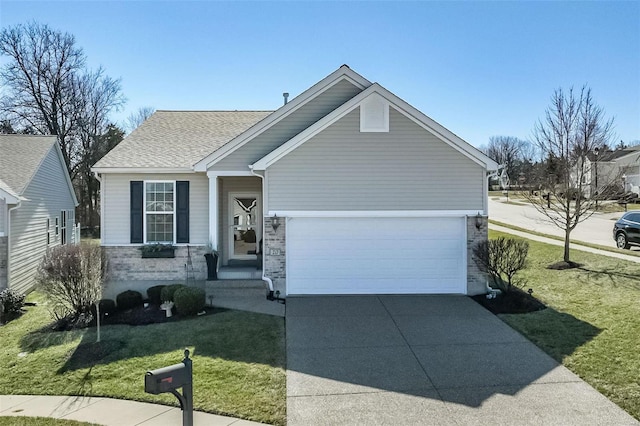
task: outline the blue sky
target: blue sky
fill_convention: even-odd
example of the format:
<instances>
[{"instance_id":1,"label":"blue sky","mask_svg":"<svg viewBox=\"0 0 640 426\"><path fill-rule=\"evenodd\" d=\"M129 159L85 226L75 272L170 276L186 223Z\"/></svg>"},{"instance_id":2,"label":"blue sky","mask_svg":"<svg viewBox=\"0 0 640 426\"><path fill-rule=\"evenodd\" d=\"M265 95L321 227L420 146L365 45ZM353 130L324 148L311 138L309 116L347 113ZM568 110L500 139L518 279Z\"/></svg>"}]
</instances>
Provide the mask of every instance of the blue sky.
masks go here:
<instances>
[{"instance_id":1,"label":"blue sky","mask_svg":"<svg viewBox=\"0 0 640 426\"><path fill-rule=\"evenodd\" d=\"M122 79L123 92L128 99L126 109L113 117L120 121L142 106L164 109L210 110L215 109L275 109L282 104L282 91L296 95L345 63L371 81L378 82L475 146L486 144L491 135L508 135L529 140L535 121L543 116L554 88L589 85L597 102L615 119L617 140L640 140L640 1L505 2L269 2L167 1L54 1L42 2L1 0L0 5L0 25L4 27L35 20L76 35L77 44L84 49L91 67L104 66L108 75Z\"/></svg>"}]
</instances>

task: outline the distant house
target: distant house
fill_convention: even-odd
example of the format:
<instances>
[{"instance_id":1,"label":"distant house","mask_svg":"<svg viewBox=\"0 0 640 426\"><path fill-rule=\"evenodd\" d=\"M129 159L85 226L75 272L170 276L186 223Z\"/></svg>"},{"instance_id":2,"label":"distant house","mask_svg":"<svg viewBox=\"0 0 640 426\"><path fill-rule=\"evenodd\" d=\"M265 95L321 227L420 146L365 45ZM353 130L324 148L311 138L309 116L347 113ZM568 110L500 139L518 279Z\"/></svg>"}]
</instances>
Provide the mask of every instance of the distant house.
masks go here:
<instances>
[{"instance_id":1,"label":"distant house","mask_svg":"<svg viewBox=\"0 0 640 426\"><path fill-rule=\"evenodd\" d=\"M106 294L112 295L127 288L141 288L164 282L185 282L185 264L193 265L195 280L205 280L207 271L203 256L209 245L220 255L220 277L240 277L225 269L251 264L270 292L282 295L327 294L441 293L474 294L486 292L485 278L475 265L471 250L478 241L487 240L487 174L498 167L493 160L386 89L343 66L274 111L157 111L92 168L101 177L101 241L110 258L110 279ZM173 244L176 257L165 259L142 259L139 247L156 243Z\"/></svg>"},{"instance_id":2,"label":"distant house","mask_svg":"<svg viewBox=\"0 0 640 426\"><path fill-rule=\"evenodd\" d=\"M75 208L78 203L65 164L62 153L54 136L14 135L0 135L0 289L8 287L24 293L30 291L34 285L34 278L38 264L47 248L76 241Z\"/></svg>"},{"instance_id":3,"label":"distant house","mask_svg":"<svg viewBox=\"0 0 640 426\"><path fill-rule=\"evenodd\" d=\"M585 172L582 184L583 193L588 197L597 193L612 192L611 187L622 189L624 188L624 192L631 192L640 195L640 145L626 148L609 151L599 152L597 155L593 152L588 154L585 166Z\"/></svg>"}]
</instances>

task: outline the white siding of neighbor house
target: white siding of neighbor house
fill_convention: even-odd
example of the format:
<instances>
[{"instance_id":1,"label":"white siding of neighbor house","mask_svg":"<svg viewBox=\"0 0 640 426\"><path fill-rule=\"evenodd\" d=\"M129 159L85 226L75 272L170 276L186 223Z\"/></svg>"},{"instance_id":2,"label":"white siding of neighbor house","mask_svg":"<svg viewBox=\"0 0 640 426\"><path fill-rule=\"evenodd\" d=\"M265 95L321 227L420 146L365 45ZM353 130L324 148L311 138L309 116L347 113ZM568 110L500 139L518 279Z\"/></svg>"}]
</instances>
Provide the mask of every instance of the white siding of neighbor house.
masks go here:
<instances>
[{"instance_id":1,"label":"white siding of neighbor house","mask_svg":"<svg viewBox=\"0 0 640 426\"><path fill-rule=\"evenodd\" d=\"M267 169L268 207L269 211L396 210L474 210L483 211L483 190L484 172L483 168L394 109L390 107L390 131L386 133L360 133L359 108L351 112L275 163Z\"/></svg>"},{"instance_id":2,"label":"white siding of neighbor house","mask_svg":"<svg viewBox=\"0 0 640 426\"><path fill-rule=\"evenodd\" d=\"M101 231L101 244L106 245L130 245L130 181L160 180L177 181L190 181L189 190L189 220L190 244L207 244L209 232L208 223L208 189L209 181L205 173L171 174L107 174L102 174L101 193L101 201L103 205L103 227Z\"/></svg>"},{"instance_id":3,"label":"white siding of neighbor house","mask_svg":"<svg viewBox=\"0 0 640 426\"><path fill-rule=\"evenodd\" d=\"M53 146L44 159L31 181L22 194L25 199L19 208L10 212L9 253L9 287L21 292L26 292L32 289L35 284L34 280L38 265L47 248L55 246L60 244L61 210L75 210L74 201L65 176L64 166ZM47 247L47 219L50 219L50 243ZM55 236L55 220L57 216L59 223L59 233ZM68 235L72 231L68 229Z\"/></svg>"},{"instance_id":4,"label":"white siding of neighbor house","mask_svg":"<svg viewBox=\"0 0 640 426\"><path fill-rule=\"evenodd\" d=\"M248 165L252 164L278 147L362 91L347 80L342 80L297 110L281 120L275 125L230 154L225 158L211 167L210 170L235 170L248 170Z\"/></svg>"},{"instance_id":5,"label":"white siding of neighbor house","mask_svg":"<svg viewBox=\"0 0 640 426\"><path fill-rule=\"evenodd\" d=\"M229 192L251 192L262 193L262 183L260 178L256 177L221 177L220 191L221 199L218 204L219 208L218 216L219 220L219 232L221 244L219 246L222 264L227 265L229 258L229 251L230 229L232 225L229 215Z\"/></svg>"}]
</instances>

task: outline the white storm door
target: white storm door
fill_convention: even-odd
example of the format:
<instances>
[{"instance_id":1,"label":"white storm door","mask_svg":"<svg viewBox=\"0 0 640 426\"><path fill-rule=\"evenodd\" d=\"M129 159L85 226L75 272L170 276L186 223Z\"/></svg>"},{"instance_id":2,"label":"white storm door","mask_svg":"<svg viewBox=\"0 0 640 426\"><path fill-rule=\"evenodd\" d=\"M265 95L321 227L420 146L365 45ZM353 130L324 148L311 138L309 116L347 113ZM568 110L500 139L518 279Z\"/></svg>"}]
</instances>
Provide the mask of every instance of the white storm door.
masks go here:
<instances>
[{"instance_id":1,"label":"white storm door","mask_svg":"<svg viewBox=\"0 0 640 426\"><path fill-rule=\"evenodd\" d=\"M231 192L229 195L229 209L228 213L229 217L229 259L257 259L256 252L261 235L262 224L261 209L262 209L260 193L250 192Z\"/></svg>"}]
</instances>

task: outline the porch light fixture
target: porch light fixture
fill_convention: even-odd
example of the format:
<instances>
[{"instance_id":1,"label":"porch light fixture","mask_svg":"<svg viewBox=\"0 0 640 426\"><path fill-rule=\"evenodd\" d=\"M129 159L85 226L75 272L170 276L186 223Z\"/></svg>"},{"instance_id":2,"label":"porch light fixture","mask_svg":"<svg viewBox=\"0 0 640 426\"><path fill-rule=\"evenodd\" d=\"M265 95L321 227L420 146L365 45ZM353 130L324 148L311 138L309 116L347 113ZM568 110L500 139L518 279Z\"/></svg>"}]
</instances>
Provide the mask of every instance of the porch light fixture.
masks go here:
<instances>
[{"instance_id":1,"label":"porch light fixture","mask_svg":"<svg viewBox=\"0 0 640 426\"><path fill-rule=\"evenodd\" d=\"M475 225L478 230L481 228L482 224L482 216L479 211L476 216Z\"/></svg>"},{"instance_id":2,"label":"porch light fixture","mask_svg":"<svg viewBox=\"0 0 640 426\"><path fill-rule=\"evenodd\" d=\"M271 224L274 232L276 232L278 228L280 225L280 218L276 216L278 215L276 214L274 214L273 218L272 216Z\"/></svg>"}]
</instances>

